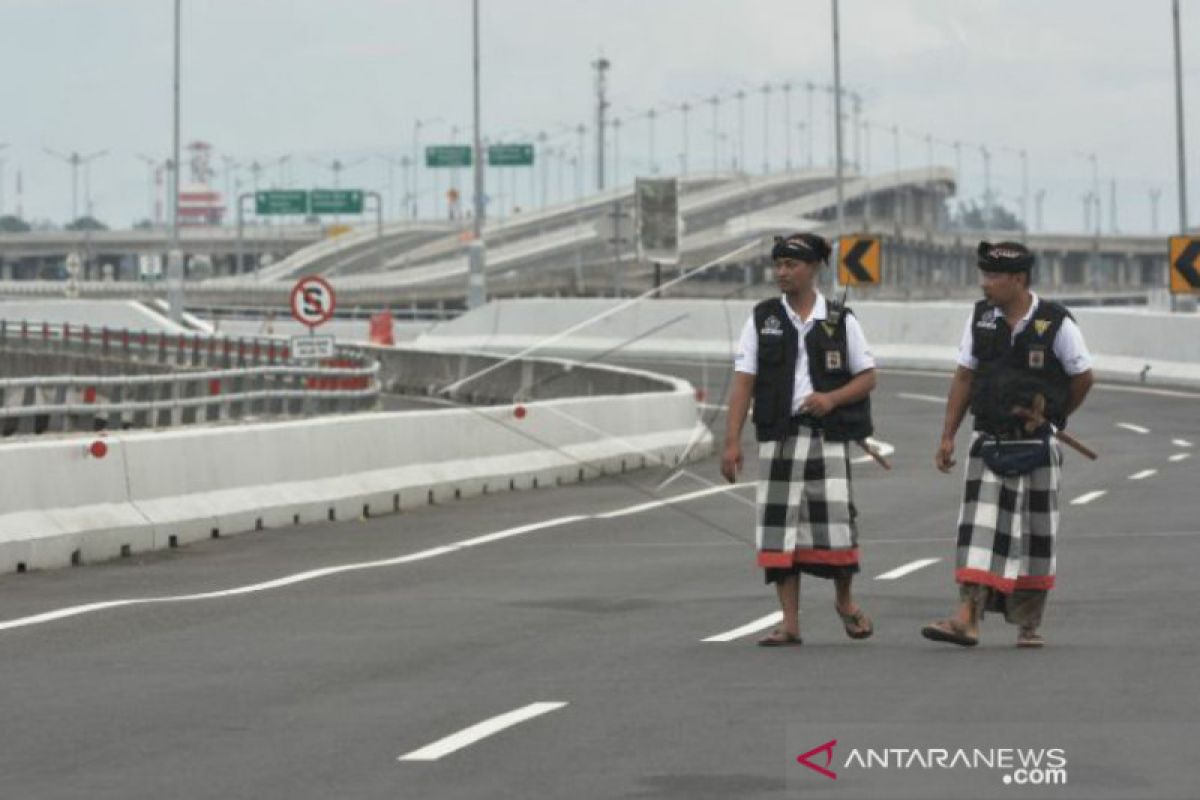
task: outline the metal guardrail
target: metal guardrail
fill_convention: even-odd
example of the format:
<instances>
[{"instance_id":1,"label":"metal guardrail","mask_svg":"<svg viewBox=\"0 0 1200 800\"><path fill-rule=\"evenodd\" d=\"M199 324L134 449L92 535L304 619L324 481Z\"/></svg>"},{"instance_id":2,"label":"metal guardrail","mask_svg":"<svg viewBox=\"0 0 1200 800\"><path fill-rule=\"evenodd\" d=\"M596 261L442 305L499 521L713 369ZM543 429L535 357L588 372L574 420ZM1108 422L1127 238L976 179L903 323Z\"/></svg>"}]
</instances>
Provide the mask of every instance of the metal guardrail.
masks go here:
<instances>
[{"instance_id":1,"label":"metal guardrail","mask_svg":"<svg viewBox=\"0 0 1200 800\"><path fill-rule=\"evenodd\" d=\"M53 432L174 426L262 416L303 416L377 409L380 393L379 362L357 348L340 347L333 358L309 363L292 361L289 345L278 340L221 338L197 335L181 335L42 323L12 325L0 320L0 356L10 363L23 360L26 371L37 371L38 362L58 366L64 353L91 358L94 375L28 375L0 379L0 436ZM142 373L157 368L148 374L112 374L120 364Z\"/></svg>"}]
</instances>

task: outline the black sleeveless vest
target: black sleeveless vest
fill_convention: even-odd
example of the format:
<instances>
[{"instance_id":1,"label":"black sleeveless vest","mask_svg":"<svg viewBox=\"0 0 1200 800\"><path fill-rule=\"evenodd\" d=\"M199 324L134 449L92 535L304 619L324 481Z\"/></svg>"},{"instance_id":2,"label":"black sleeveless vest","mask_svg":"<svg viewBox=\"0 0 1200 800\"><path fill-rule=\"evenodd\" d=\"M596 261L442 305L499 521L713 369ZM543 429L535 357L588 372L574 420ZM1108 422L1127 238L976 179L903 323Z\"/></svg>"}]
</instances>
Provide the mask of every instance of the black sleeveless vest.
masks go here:
<instances>
[{"instance_id":1,"label":"black sleeveless vest","mask_svg":"<svg viewBox=\"0 0 1200 800\"><path fill-rule=\"evenodd\" d=\"M970 398L975 430L998 435L1021 434L1023 421L1011 413L1014 406L1031 407L1037 394L1045 396L1045 417L1060 428L1065 427L1070 378L1054 351L1055 339L1069 313L1061 304L1041 299L1028 325L1014 338L1002 313L984 300L976 304L972 318L972 355L979 361L973 379Z\"/></svg>"},{"instance_id":2,"label":"black sleeveless vest","mask_svg":"<svg viewBox=\"0 0 1200 800\"><path fill-rule=\"evenodd\" d=\"M754 420L757 441L777 441L787 438L791 429L791 416L796 366L800 343L798 330L791 322L781 298L772 298L756 304L753 317L758 341L757 371L754 392ZM841 388L851 380L845 318L851 311L827 299L827 319L816 321L804 339L810 379L815 391L825 393ZM869 397L854 403L841 406L817 422L828 441L856 441L870 436L873 432Z\"/></svg>"}]
</instances>

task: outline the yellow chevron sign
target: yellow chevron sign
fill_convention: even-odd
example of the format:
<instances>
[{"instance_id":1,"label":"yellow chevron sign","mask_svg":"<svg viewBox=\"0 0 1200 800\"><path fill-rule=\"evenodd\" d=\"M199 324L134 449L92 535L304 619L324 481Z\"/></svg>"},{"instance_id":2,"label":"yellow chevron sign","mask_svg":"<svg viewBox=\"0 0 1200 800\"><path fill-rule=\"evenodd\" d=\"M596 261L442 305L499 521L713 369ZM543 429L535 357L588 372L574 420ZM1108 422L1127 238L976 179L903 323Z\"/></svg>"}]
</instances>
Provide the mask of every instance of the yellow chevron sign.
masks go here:
<instances>
[{"instance_id":1,"label":"yellow chevron sign","mask_svg":"<svg viewBox=\"0 0 1200 800\"><path fill-rule=\"evenodd\" d=\"M881 241L878 237L866 236L844 236L839 239L839 260L838 267L839 283L843 285L878 285L881 281Z\"/></svg>"}]
</instances>

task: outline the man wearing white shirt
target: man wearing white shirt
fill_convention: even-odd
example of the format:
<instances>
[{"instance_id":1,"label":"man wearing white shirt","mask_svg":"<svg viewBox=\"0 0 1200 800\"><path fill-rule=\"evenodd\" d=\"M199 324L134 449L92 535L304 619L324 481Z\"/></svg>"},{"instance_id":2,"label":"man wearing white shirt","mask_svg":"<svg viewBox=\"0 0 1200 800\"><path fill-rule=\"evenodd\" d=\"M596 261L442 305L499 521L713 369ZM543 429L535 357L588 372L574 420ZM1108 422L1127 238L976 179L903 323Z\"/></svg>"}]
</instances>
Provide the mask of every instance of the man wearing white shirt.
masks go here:
<instances>
[{"instance_id":1,"label":"man wearing white shirt","mask_svg":"<svg viewBox=\"0 0 1200 800\"><path fill-rule=\"evenodd\" d=\"M954 465L954 438L969 408L975 420L959 522L955 578L960 587L960 605L956 616L924 626L921 634L932 640L973 647L979 640L979 624L985 610L1001 611L1007 621L1018 626L1017 647L1040 647L1045 643L1039 629L1049 590L1055 586L1059 480L1063 454L1051 437L1052 427L1065 428L1068 417L1081 406L1093 383L1091 359L1078 326L1064 306L1040 298L1028 288L1034 256L1019 242L979 243L978 258L984 299L977 304L963 332L935 465L945 473ZM1015 409L1039 411L1049 423L1038 427Z\"/></svg>"},{"instance_id":2,"label":"man wearing white shirt","mask_svg":"<svg viewBox=\"0 0 1200 800\"><path fill-rule=\"evenodd\" d=\"M859 552L850 477L848 442L864 440L872 431L868 396L875 386L875 363L860 325L850 311L826 300L815 288L817 275L831 253L828 241L813 233L777 238L772 253L780 296L758 303L743 329L735 362L721 472L728 481L735 481L743 463L740 439L747 412L753 399L755 431L759 446L756 541L758 565L764 568L767 583L774 583L783 614L783 625L758 642L763 647L801 644L798 622L800 572L835 580L837 611L850 638L865 639L873 633L873 623L851 597L852 576L858 571Z\"/></svg>"}]
</instances>

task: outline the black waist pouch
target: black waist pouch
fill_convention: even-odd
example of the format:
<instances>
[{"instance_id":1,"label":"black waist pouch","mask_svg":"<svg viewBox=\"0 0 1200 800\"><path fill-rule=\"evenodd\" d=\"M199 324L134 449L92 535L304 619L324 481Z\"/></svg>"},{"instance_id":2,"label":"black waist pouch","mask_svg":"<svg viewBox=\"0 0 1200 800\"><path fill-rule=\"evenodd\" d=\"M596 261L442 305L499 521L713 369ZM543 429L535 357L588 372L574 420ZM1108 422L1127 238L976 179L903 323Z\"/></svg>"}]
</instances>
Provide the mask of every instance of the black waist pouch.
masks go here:
<instances>
[{"instance_id":1,"label":"black waist pouch","mask_svg":"<svg viewBox=\"0 0 1200 800\"><path fill-rule=\"evenodd\" d=\"M1011 441L988 437L979 439L975 446L977 454L981 456L986 466L995 473L1003 477L1014 477L1030 473L1037 469L1051 465L1051 450L1048 439Z\"/></svg>"}]
</instances>

